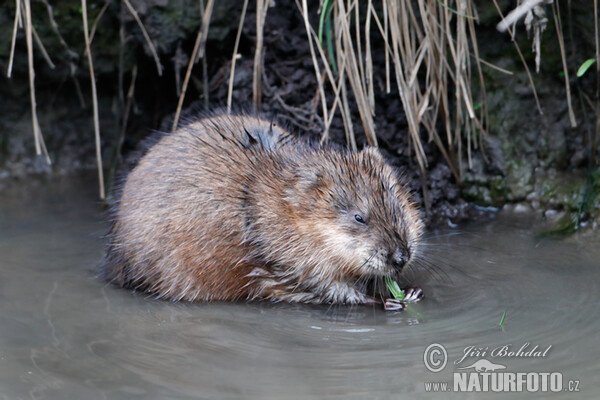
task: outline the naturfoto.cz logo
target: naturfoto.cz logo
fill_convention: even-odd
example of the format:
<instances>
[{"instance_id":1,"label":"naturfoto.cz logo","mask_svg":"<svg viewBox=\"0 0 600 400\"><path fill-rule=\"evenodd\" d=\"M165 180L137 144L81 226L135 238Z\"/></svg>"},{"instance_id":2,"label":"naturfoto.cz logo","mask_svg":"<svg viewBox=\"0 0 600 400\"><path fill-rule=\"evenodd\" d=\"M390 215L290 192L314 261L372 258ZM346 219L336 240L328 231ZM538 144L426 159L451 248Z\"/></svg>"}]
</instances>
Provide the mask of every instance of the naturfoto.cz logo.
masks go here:
<instances>
[{"instance_id":1,"label":"naturfoto.cz logo","mask_svg":"<svg viewBox=\"0 0 600 400\"><path fill-rule=\"evenodd\" d=\"M579 392L579 380L564 380L562 373L558 372L515 372L507 371L507 365L482 357L495 358L537 357L542 358L547 356L552 346L542 349L537 346L533 346L528 342L516 349L509 344L492 349L469 346L464 349L461 357L454 361L455 369L452 382L425 382L425 391L432 392ZM442 371L448 364L448 353L443 345L435 343L430 345L425 349L423 357L424 363L428 370L435 373ZM479 357L478 360L462 364L468 358Z\"/></svg>"}]
</instances>

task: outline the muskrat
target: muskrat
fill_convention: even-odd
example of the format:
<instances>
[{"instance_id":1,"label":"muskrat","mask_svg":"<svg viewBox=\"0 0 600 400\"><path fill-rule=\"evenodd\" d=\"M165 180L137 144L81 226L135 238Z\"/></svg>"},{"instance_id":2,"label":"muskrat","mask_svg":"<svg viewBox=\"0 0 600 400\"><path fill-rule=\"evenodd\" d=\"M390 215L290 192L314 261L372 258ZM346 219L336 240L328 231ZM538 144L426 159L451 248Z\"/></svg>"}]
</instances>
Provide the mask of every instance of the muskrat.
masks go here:
<instances>
[{"instance_id":1,"label":"muskrat","mask_svg":"<svg viewBox=\"0 0 600 400\"><path fill-rule=\"evenodd\" d=\"M227 301L261 299L308 303L361 304L376 303L389 295L382 281L383 276L394 278L416 257L423 229L418 210L396 173L376 148L368 147L359 152L321 147L298 138L274 123L254 116L225 114L205 117L164 135L145 154L125 179L114 213L107 251L102 268L106 278L117 285L149 293L164 299L194 301ZM422 291L417 288L407 292L407 302L421 299ZM387 309L399 309L403 307L399 301L384 299Z\"/></svg>"}]
</instances>

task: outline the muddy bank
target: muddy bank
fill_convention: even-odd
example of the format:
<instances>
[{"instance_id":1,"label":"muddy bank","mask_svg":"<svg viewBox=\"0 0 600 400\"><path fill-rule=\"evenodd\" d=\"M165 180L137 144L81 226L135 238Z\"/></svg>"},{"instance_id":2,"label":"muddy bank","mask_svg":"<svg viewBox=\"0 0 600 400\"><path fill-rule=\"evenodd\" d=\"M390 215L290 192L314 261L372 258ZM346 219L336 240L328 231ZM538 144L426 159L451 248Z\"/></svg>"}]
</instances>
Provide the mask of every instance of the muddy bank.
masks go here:
<instances>
[{"instance_id":1,"label":"muddy bank","mask_svg":"<svg viewBox=\"0 0 600 400\"><path fill-rule=\"evenodd\" d=\"M510 76L484 66L490 115L489 133L483 153L479 150L463 161L464 171L463 181L458 184L436 146L423 138L429 166L426 177L420 176L408 140L407 123L397 91L385 94L382 40L374 40L376 103L375 125L380 147L406 178L418 201L424 203L423 193L428 193L429 220L437 224L456 224L472 215L506 207L531 210L560 216L580 212L584 189L590 175L589 132L593 127L593 118L580 119L576 128L571 127L566 108L564 82L559 75L561 68L556 41L550 36L543 42L545 58L540 73L534 77L544 115L537 110L529 83L508 36L495 31L498 16L486 9L480 10L479 45L484 59L512 72ZM93 48L100 99L102 150L106 171L113 170L152 129L166 129L177 104L177 88L182 80L200 22L199 4L195 1L132 1L160 56L163 76L158 76L157 67L137 23L128 11L111 2L98 22ZM92 116L88 72L83 50L79 1L65 1L53 7L53 15L64 41L60 41L49 20L47 9L42 2L33 5L34 24L57 68L51 69L36 52L36 89L41 127L53 162L51 168L34 155L26 64L25 42L22 32L18 37L13 78L0 83L0 106L4 111L0 117L0 178L23 178L31 174L62 174L95 167ZM316 81L303 22L295 4L278 3L268 10L265 31L262 111L266 116L276 118L298 134L318 139L322 131ZM216 2L207 44L206 69L199 63L195 66L185 104L202 110L208 101L209 109L222 108L226 103L229 68L241 6L235 1ZM250 4L241 39L234 81L233 103L238 110L251 110L253 60L256 29L254 4ZM331 127L330 141L346 144L342 120L338 112ZM352 105L354 127L359 148L366 143L357 109ZM0 27L11 29L14 10L9 6L0 11ZM6 71L10 42L5 39L0 43L0 67ZM134 67L137 72L130 112L126 115L127 95ZM96 20L105 2L89 2L90 21ZM521 46L529 61L533 59L524 33L520 32ZM571 43L568 38L566 44L583 53L590 46L583 42ZM125 118L127 122L122 152L116 151ZM586 219L597 213L598 202L593 200L586 210ZM584 19L577 2L573 9L577 23ZM313 1L310 8L316 27L318 2ZM578 114L584 114L584 107L577 100L574 105Z\"/></svg>"}]
</instances>

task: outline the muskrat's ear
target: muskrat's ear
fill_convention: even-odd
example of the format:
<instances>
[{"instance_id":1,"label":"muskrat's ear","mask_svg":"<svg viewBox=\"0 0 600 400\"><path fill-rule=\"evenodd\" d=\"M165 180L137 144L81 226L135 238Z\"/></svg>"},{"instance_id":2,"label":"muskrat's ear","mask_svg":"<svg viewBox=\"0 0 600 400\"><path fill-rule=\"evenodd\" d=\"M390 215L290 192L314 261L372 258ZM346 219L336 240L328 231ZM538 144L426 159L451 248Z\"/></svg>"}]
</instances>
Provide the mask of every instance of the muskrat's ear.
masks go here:
<instances>
[{"instance_id":1,"label":"muskrat's ear","mask_svg":"<svg viewBox=\"0 0 600 400\"><path fill-rule=\"evenodd\" d=\"M270 126L265 126L261 125L251 126L244 127L244 131L246 135L247 142L246 146L251 147L249 146L259 145L268 150L273 149L281 137L285 135L285 132L277 127L271 124Z\"/></svg>"},{"instance_id":2,"label":"muskrat's ear","mask_svg":"<svg viewBox=\"0 0 600 400\"><path fill-rule=\"evenodd\" d=\"M359 152L359 157L360 155L361 159L365 159L369 157L381 160L384 158L378 148L370 146L368 146Z\"/></svg>"},{"instance_id":3,"label":"muskrat's ear","mask_svg":"<svg viewBox=\"0 0 600 400\"><path fill-rule=\"evenodd\" d=\"M380 165L385 164L385 160L378 148L372 147L365 147L362 151L358 153L358 160L361 165L370 170L372 169L374 165Z\"/></svg>"}]
</instances>

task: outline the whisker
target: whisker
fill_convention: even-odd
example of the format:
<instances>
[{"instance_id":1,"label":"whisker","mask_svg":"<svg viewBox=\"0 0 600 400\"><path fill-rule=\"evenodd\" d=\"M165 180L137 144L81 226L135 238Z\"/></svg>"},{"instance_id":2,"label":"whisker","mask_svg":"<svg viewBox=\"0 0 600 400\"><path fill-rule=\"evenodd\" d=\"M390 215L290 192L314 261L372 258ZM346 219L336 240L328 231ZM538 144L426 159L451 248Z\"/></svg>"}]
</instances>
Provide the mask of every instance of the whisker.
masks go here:
<instances>
[{"instance_id":1,"label":"whisker","mask_svg":"<svg viewBox=\"0 0 600 400\"><path fill-rule=\"evenodd\" d=\"M465 277L472 278L472 276L467 273L460 267L450 262L446 261L441 261L424 254L420 254L416 256L415 260L421 260L426 262L430 265L432 265L436 268L448 268L459 273Z\"/></svg>"}]
</instances>

